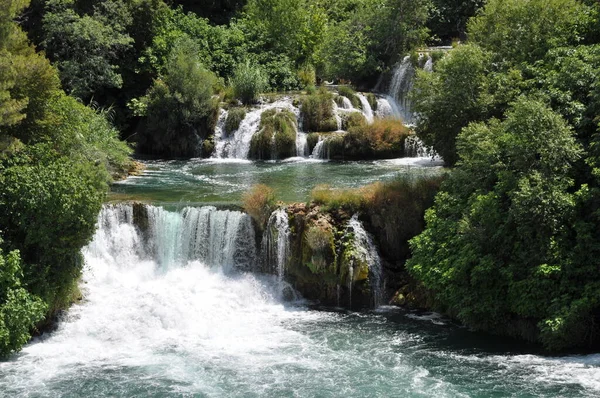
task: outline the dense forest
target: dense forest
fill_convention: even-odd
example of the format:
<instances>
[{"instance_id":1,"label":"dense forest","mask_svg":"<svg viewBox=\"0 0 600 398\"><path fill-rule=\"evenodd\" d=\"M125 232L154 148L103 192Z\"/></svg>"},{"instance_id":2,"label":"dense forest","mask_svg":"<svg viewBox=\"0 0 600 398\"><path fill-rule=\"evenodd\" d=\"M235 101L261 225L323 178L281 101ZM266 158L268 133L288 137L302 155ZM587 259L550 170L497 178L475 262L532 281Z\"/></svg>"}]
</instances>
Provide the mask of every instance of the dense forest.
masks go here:
<instances>
[{"instance_id":1,"label":"dense forest","mask_svg":"<svg viewBox=\"0 0 600 398\"><path fill-rule=\"evenodd\" d=\"M0 357L18 350L36 333L51 325L54 317L78 297L77 281L82 269L81 248L90 241L110 183L134 167L130 155L192 156L193 138L211 135L222 103L252 104L264 93L296 91L309 95L302 108L319 114L320 101L332 102L318 87L327 82L349 84L366 92L408 55L425 46L453 45L453 49L438 57L431 72L419 71L411 96L418 116L414 130L420 139L442 157L451 170L426 215L426 229L410 241L413 257L405 264L410 275L431 297L430 305L470 327L539 342L550 350L597 347L600 343L600 139L600 5L594 0L247 0L179 1L143 0L0 0ZM286 114L280 113L264 123L285 125ZM211 153L210 141L206 140L201 153Z\"/></svg>"}]
</instances>

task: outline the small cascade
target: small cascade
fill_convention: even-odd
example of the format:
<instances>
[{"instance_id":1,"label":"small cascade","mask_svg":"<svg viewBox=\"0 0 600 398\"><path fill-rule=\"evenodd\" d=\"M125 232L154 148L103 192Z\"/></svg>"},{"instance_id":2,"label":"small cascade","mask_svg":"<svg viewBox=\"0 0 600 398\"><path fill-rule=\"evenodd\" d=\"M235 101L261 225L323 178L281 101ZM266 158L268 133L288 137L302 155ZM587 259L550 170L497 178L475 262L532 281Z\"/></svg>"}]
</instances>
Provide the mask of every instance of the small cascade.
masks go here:
<instances>
[{"instance_id":1,"label":"small cascade","mask_svg":"<svg viewBox=\"0 0 600 398\"><path fill-rule=\"evenodd\" d=\"M337 131L341 131L342 129L342 119L339 113L340 113L340 109L337 104L334 100L332 100L333 104L333 110L334 116L336 120L337 126Z\"/></svg>"},{"instance_id":2,"label":"small cascade","mask_svg":"<svg viewBox=\"0 0 600 398\"><path fill-rule=\"evenodd\" d=\"M357 213L348 221L348 229L353 231L354 236L355 248L357 252L357 260L366 262L369 269L369 277L372 295L372 301L375 308L382 304L382 296L381 287L383 282L381 261L376 247L369 233L365 230L363 225L358 218ZM353 267L349 268L350 281L352 281L353 275Z\"/></svg>"},{"instance_id":3,"label":"small cascade","mask_svg":"<svg viewBox=\"0 0 600 398\"><path fill-rule=\"evenodd\" d=\"M309 149L307 140L307 136L306 132L298 131L296 137L296 156L301 157L308 157L309 155Z\"/></svg>"},{"instance_id":4,"label":"small cascade","mask_svg":"<svg viewBox=\"0 0 600 398\"><path fill-rule=\"evenodd\" d=\"M225 146L228 142L225 138L225 126L228 115L228 110L220 109L219 117L218 118L214 133L215 148L212 157L221 157L220 154L224 154Z\"/></svg>"},{"instance_id":5,"label":"small cascade","mask_svg":"<svg viewBox=\"0 0 600 398\"><path fill-rule=\"evenodd\" d=\"M295 114L297 119L299 118L299 109L293 105L291 98L285 98L269 104L263 105L258 108L253 109L247 112L244 118L241 122L237 130L229 137L225 138L222 131L218 137L215 129L215 150L213 158L247 159L250 149L252 138L259 128L262 114L265 111L271 109L285 109L289 110Z\"/></svg>"},{"instance_id":6,"label":"small cascade","mask_svg":"<svg viewBox=\"0 0 600 398\"><path fill-rule=\"evenodd\" d=\"M348 98L344 96L340 96L342 102L341 107L342 109L349 110L353 110L354 108L351 102Z\"/></svg>"},{"instance_id":7,"label":"small cascade","mask_svg":"<svg viewBox=\"0 0 600 398\"><path fill-rule=\"evenodd\" d=\"M262 245L262 255L263 263L268 272L276 271L278 277L278 281L282 283L284 278L286 263L290 256L291 251L290 246L290 232L288 215L285 208L280 208L272 213L269 219L263 236Z\"/></svg>"},{"instance_id":8,"label":"small cascade","mask_svg":"<svg viewBox=\"0 0 600 398\"><path fill-rule=\"evenodd\" d=\"M374 119L374 114L373 112L370 104L366 97L362 94L358 93L356 94L360 101L362 106L362 112L366 119L368 123L373 123Z\"/></svg>"},{"instance_id":9,"label":"small cascade","mask_svg":"<svg viewBox=\"0 0 600 398\"><path fill-rule=\"evenodd\" d=\"M313 149L311 156L314 159L327 159L328 157L325 150L326 148L326 143L325 139L323 139L320 135L317 143Z\"/></svg>"},{"instance_id":10,"label":"small cascade","mask_svg":"<svg viewBox=\"0 0 600 398\"><path fill-rule=\"evenodd\" d=\"M427 60L424 65L423 68L424 71L428 72L432 72L433 70L433 60L429 55L427 59Z\"/></svg>"},{"instance_id":11,"label":"small cascade","mask_svg":"<svg viewBox=\"0 0 600 398\"><path fill-rule=\"evenodd\" d=\"M411 104L408 95L413 86L415 73L415 69L412 64L410 56L405 56L401 63L396 66L389 88L389 96L396 104L398 108L400 116L405 123L406 124L411 124L414 120Z\"/></svg>"},{"instance_id":12,"label":"small cascade","mask_svg":"<svg viewBox=\"0 0 600 398\"><path fill-rule=\"evenodd\" d=\"M160 207L145 205L120 204L103 206L98 218L98 229L93 241L88 247L97 257L101 257L111 264L139 263L142 259L153 259L159 268L165 270L185 265L188 261L197 260L208 266L221 268L226 273L235 269L252 270L256 261L256 249L254 241L254 231L250 218L247 214L235 211L219 210L211 206L197 208L187 207L180 212L168 211ZM143 211L135 217L134 206L141 206Z\"/></svg>"},{"instance_id":13,"label":"small cascade","mask_svg":"<svg viewBox=\"0 0 600 398\"><path fill-rule=\"evenodd\" d=\"M429 152L422 142L416 135L413 134L406 137L404 144L404 157L425 157L429 156Z\"/></svg>"}]
</instances>

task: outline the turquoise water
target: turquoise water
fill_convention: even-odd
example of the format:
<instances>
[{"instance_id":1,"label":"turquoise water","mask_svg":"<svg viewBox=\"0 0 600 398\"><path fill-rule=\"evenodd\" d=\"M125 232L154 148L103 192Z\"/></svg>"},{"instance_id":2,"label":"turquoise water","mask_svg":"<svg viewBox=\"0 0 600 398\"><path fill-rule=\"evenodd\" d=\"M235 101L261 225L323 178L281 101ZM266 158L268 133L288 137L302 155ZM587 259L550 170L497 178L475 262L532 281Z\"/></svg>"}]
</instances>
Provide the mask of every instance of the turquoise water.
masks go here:
<instances>
[{"instance_id":1,"label":"turquoise water","mask_svg":"<svg viewBox=\"0 0 600 398\"><path fill-rule=\"evenodd\" d=\"M540 354L538 347L468 331L437 314L412 312L385 306L369 312L351 312L317 307L303 300L285 301L282 297L282 283L275 277L234 271L197 261L177 260L174 228L181 228L180 213L163 210L152 226L151 238L162 256L149 249L139 232L116 207L104 207L94 241L82 251L86 261L81 286L85 298L65 313L56 330L33 341L20 353L0 363L0 397L432 397L600 397L600 354L549 357ZM145 175L116 185L114 197L138 197L156 203L203 202L234 203L248 186L258 182L272 185L283 200L305 200L316 183L327 183L342 187L352 187L405 174L440 173L440 168L420 167L414 161L343 163L218 163L191 161L187 162L151 162ZM217 235L231 223L221 219L222 228L205 225L212 241L228 241L228 236Z\"/></svg>"},{"instance_id":2,"label":"turquoise water","mask_svg":"<svg viewBox=\"0 0 600 398\"><path fill-rule=\"evenodd\" d=\"M359 187L373 182L391 180L401 175L419 176L441 173L441 163L427 158L409 158L364 162L326 162L299 158L281 162L259 162L215 160L161 161L146 161L147 168L141 176L130 178L113 186L111 200L142 200L157 204L180 202L188 204L215 203L239 203L242 193L255 184L266 184L275 190L277 199L287 202L307 201L311 191L317 184L327 184L342 188Z\"/></svg>"}]
</instances>

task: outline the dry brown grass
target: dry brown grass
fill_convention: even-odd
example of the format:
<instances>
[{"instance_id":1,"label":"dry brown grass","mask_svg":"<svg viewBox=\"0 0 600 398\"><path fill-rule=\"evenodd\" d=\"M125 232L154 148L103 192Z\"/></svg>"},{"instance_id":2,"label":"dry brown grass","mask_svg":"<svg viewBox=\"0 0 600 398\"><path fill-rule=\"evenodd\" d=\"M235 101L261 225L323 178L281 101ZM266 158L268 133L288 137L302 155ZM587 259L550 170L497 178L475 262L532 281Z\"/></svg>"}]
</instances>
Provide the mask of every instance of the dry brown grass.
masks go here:
<instances>
[{"instance_id":1,"label":"dry brown grass","mask_svg":"<svg viewBox=\"0 0 600 398\"><path fill-rule=\"evenodd\" d=\"M276 206L274 190L266 185L262 184L258 184L251 187L251 189L242 195L242 201L244 210L256 221L261 228L265 227L270 215Z\"/></svg>"}]
</instances>

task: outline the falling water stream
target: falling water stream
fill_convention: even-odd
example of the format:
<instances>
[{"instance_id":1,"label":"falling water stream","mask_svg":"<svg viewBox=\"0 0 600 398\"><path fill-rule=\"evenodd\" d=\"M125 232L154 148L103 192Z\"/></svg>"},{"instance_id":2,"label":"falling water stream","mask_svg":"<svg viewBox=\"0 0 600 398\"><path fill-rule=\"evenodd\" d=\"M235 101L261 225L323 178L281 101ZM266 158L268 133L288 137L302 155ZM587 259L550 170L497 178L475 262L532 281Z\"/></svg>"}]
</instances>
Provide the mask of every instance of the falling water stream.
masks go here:
<instances>
[{"instance_id":1,"label":"falling water stream","mask_svg":"<svg viewBox=\"0 0 600 398\"><path fill-rule=\"evenodd\" d=\"M379 397L384 396L429 397L550 396L575 397L600 395L600 355L545 357L513 342L479 335L455 326L436 314L413 313L385 307L375 311L361 313L314 310L301 301L284 302L279 295L277 276L264 276L248 270L242 258L250 258L245 215L211 208L186 208L174 212L150 206L146 224L135 221L133 208L128 205L105 206L99 217L98 230L92 242L83 250L85 261L82 289L85 298L63 315L56 331L35 339L22 352L0 363L0 395L8 397L171 397L194 396L219 397Z\"/></svg>"}]
</instances>

